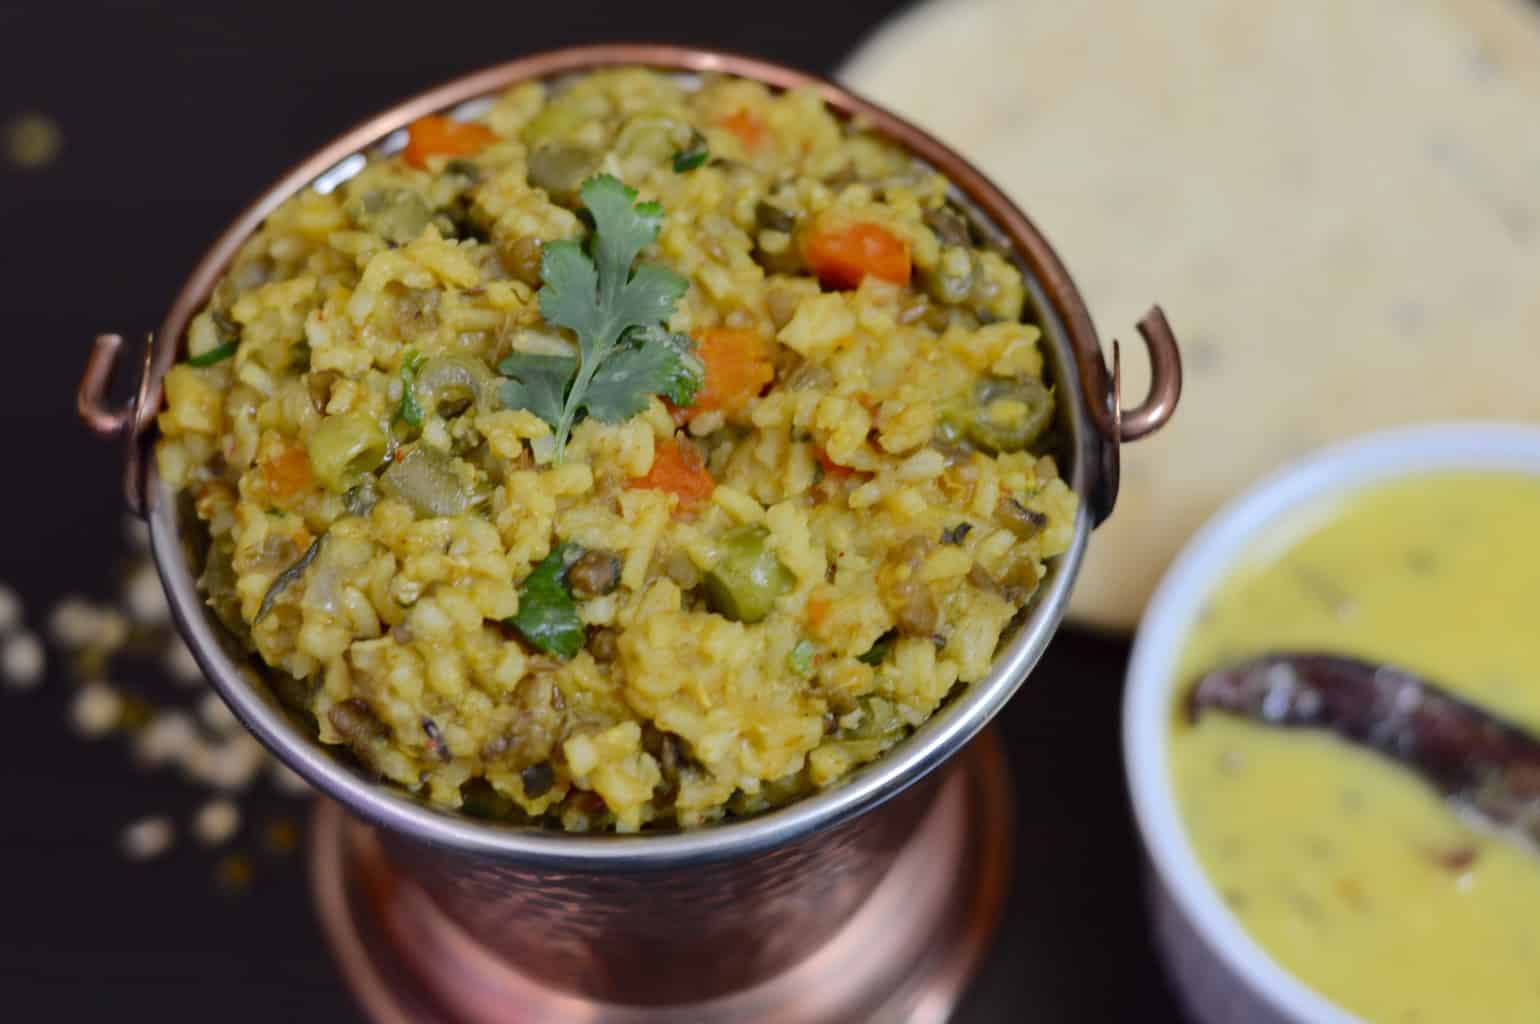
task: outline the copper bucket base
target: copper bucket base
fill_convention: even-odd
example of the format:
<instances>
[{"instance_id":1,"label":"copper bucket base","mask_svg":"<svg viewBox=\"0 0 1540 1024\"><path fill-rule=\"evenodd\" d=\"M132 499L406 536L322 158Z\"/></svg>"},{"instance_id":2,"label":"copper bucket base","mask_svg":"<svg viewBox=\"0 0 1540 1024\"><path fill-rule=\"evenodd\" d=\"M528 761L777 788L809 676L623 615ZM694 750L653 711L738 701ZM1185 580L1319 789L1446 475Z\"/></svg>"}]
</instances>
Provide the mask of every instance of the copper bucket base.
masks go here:
<instances>
[{"instance_id":1,"label":"copper bucket base","mask_svg":"<svg viewBox=\"0 0 1540 1024\"><path fill-rule=\"evenodd\" d=\"M814 1024L856 1021L913 1024L940 1024L948 1019L995 932L1009 879L1014 822L1007 764L994 729L989 729L959 755L931 810L864 906L832 939L795 967L748 990L702 1003L667 1007L638 1007L599 1003L543 985L495 957L438 910L421 889L388 865L369 829L353 820L335 803L320 800L311 830L312 888L323 933L351 990L374 1024L636 1024L688 1020L695 1024L750 1021Z\"/></svg>"}]
</instances>

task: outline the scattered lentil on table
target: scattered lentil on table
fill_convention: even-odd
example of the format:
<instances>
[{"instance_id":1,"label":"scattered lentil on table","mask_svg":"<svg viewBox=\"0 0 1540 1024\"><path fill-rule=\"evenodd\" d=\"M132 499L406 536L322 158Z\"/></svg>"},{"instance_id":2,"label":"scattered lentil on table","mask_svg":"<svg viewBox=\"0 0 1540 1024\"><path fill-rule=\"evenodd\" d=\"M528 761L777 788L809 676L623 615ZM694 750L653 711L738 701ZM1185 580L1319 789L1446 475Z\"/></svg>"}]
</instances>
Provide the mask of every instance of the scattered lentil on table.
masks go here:
<instances>
[{"instance_id":1,"label":"scattered lentil on table","mask_svg":"<svg viewBox=\"0 0 1540 1024\"><path fill-rule=\"evenodd\" d=\"M236 834L241 825L241 815L237 805L227 799L215 799L203 805L198 811L193 819L192 832L199 842L207 846L218 846L226 842Z\"/></svg>"},{"instance_id":2,"label":"scattered lentil on table","mask_svg":"<svg viewBox=\"0 0 1540 1024\"><path fill-rule=\"evenodd\" d=\"M203 675L171 624L165 599L147 551L147 535L141 522L130 518L124 532L131 552L118 577L118 601L99 603L75 594L61 599L46 617L48 637L62 653L69 684L74 686L68 704L69 726L84 740L123 739L136 767L149 773L173 767L183 780L200 791L215 793L188 819L189 832L206 845L221 845L238 833L242 812L236 798L249 794L264 774L277 794L287 798L307 796L311 791L303 779L271 758L243 729L218 696L205 688ZM173 849L177 830L172 814L161 813L144 816L121 829L117 843L124 856L135 861L153 861ZM269 854L282 857L298 847L298 825L286 816L271 816L265 833L288 837L275 842L266 834L262 843ZM0 584L0 638L23 636L21 603L14 592ZM140 688L116 680L142 680L146 676L195 691L193 696L170 701L152 701ZM247 857L248 878L256 865Z\"/></svg>"}]
</instances>

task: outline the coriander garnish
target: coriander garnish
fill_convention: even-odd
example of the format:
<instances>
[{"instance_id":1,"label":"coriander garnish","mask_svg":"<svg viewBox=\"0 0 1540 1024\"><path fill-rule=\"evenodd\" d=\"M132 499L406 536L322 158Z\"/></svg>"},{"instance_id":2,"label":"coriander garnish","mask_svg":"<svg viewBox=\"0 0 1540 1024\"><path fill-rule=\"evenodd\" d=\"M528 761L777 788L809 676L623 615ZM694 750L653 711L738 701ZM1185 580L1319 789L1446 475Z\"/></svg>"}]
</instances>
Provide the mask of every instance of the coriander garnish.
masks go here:
<instances>
[{"instance_id":1,"label":"coriander garnish","mask_svg":"<svg viewBox=\"0 0 1540 1024\"><path fill-rule=\"evenodd\" d=\"M513 380L503 386L501 397L507 407L530 410L547 422L555 432L556 461L560 462L573 425L582 413L608 423L620 423L643 411L651 395L661 394L677 405L688 405L704 381L704 368L689 337L668 332L665 325L688 286L686 279L661 265L635 262L642 249L657 238L664 212L656 202L635 203L637 192L608 174L585 180L579 194L595 225L586 247L576 240L552 241L543 247L541 266L544 283L537 296L546 322L575 332L579 345L578 359L517 353L505 359L498 369Z\"/></svg>"},{"instance_id":2,"label":"coriander garnish","mask_svg":"<svg viewBox=\"0 0 1540 1024\"><path fill-rule=\"evenodd\" d=\"M206 368L217 364L235 355L239 346L241 330L240 325L225 314L217 310L210 310L208 315L217 333L220 343L201 353L190 356L185 361L187 365L197 368Z\"/></svg>"},{"instance_id":3,"label":"coriander garnish","mask_svg":"<svg viewBox=\"0 0 1540 1024\"><path fill-rule=\"evenodd\" d=\"M400 378L403 388L402 397L395 417L411 427L421 427L424 418L423 411L414 394L415 376L426 359L422 354L411 348L403 355L400 368Z\"/></svg>"},{"instance_id":4,"label":"coriander garnish","mask_svg":"<svg viewBox=\"0 0 1540 1024\"><path fill-rule=\"evenodd\" d=\"M859 656L857 660L872 666L880 665L887 657L890 652L896 637L896 631L890 630L879 637L866 652Z\"/></svg>"},{"instance_id":5,"label":"coriander garnish","mask_svg":"<svg viewBox=\"0 0 1540 1024\"><path fill-rule=\"evenodd\" d=\"M693 131L689 144L674 154L672 162L673 170L677 173L685 173L693 170L704 164L709 155L706 138L697 131Z\"/></svg>"},{"instance_id":6,"label":"coriander garnish","mask_svg":"<svg viewBox=\"0 0 1540 1024\"><path fill-rule=\"evenodd\" d=\"M239 340L230 340L195 356L188 357L186 364L198 368L206 368L217 364L233 356L239 347Z\"/></svg>"}]
</instances>

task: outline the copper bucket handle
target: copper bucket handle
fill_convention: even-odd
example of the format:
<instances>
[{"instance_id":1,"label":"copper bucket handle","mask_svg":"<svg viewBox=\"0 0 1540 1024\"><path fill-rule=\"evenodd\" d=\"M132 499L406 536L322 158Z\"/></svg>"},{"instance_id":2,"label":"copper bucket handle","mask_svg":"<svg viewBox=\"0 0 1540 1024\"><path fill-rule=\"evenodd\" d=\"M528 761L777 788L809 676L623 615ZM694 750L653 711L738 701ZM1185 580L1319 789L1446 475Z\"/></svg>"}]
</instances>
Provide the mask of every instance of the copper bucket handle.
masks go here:
<instances>
[{"instance_id":1,"label":"copper bucket handle","mask_svg":"<svg viewBox=\"0 0 1540 1024\"><path fill-rule=\"evenodd\" d=\"M122 435L134 419L134 403L130 402L116 408L108 407L107 391L112 379L124 340L120 334L100 334L95 338L80 381L77 394L77 409L81 418L90 430L104 439L116 439Z\"/></svg>"},{"instance_id":2,"label":"copper bucket handle","mask_svg":"<svg viewBox=\"0 0 1540 1024\"><path fill-rule=\"evenodd\" d=\"M117 373L124 345L124 337L114 332L95 336L77 391L77 412L87 428L105 440L126 441L125 492L127 503L135 514L144 515L143 489L140 467L143 455L138 440L152 410L149 394L152 385L151 358L154 350L153 335L145 346L140 378L133 398L115 406L110 404L108 390Z\"/></svg>"},{"instance_id":3,"label":"copper bucket handle","mask_svg":"<svg viewBox=\"0 0 1540 1024\"><path fill-rule=\"evenodd\" d=\"M1138 322L1137 328L1144 341L1151 368L1151 383L1145 399L1135 408L1126 411L1121 408L1119 354L1115 342L1112 399L1116 415L1112 424L1105 424L1099 417L1098 426L1106 436L1125 442L1139 439L1162 427L1175 412L1182 390L1182 368L1177 341L1162 309L1157 304ZM1093 417L1098 413L1093 407Z\"/></svg>"},{"instance_id":4,"label":"copper bucket handle","mask_svg":"<svg viewBox=\"0 0 1540 1024\"><path fill-rule=\"evenodd\" d=\"M1090 414L1098 431L1106 441L1115 444L1137 440L1157 430L1168 421L1176 409L1182 391L1182 370L1178 344L1163 310L1157 304L1138 322L1137 328L1144 341L1151 368L1151 380L1148 394L1137 407L1125 410L1121 404L1120 347L1113 341L1113 364L1110 377L1097 352L1080 353L1082 384L1087 393ZM1105 395L1105 401L1096 401L1096 395Z\"/></svg>"}]
</instances>

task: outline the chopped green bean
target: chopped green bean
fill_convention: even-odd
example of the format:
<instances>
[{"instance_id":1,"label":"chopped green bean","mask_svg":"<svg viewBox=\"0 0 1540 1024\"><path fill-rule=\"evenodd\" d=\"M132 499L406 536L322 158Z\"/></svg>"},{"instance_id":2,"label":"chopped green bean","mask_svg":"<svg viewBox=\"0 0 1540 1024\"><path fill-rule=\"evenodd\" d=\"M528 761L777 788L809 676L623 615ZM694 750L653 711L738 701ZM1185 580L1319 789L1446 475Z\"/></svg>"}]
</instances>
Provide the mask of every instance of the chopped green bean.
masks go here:
<instances>
[{"instance_id":1,"label":"chopped green bean","mask_svg":"<svg viewBox=\"0 0 1540 1024\"><path fill-rule=\"evenodd\" d=\"M380 484L386 494L407 502L419 514L426 517L444 517L464 514L476 503L476 497L456 473L449 456L419 444L391 464L381 476Z\"/></svg>"},{"instance_id":2,"label":"chopped green bean","mask_svg":"<svg viewBox=\"0 0 1540 1024\"><path fill-rule=\"evenodd\" d=\"M359 478L372 472L385 458L387 447L385 433L376 420L367 414L354 412L325 417L314 430L306 445L312 469L317 480L334 492L343 493L356 484Z\"/></svg>"},{"instance_id":3,"label":"chopped green bean","mask_svg":"<svg viewBox=\"0 0 1540 1024\"><path fill-rule=\"evenodd\" d=\"M758 526L744 526L730 531L722 537L720 554L716 563L706 575L704 585L708 606L714 611L733 621L755 623L764 619L772 609L777 598L792 587L795 579L768 546L768 531Z\"/></svg>"},{"instance_id":4,"label":"chopped green bean","mask_svg":"<svg viewBox=\"0 0 1540 1024\"><path fill-rule=\"evenodd\" d=\"M494 376L486 365L472 356L433 356L414 365L414 378L411 390L419 417L431 414L448 418L468 408L487 408L490 397L488 388Z\"/></svg>"},{"instance_id":5,"label":"chopped green bean","mask_svg":"<svg viewBox=\"0 0 1540 1024\"><path fill-rule=\"evenodd\" d=\"M990 454L1024 451L1045 432L1052 423L1054 408L1052 391L1036 378L1007 379L987 378L975 386L972 407L968 410L965 429L967 437L974 445Z\"/></svg>"}]
</instances>

